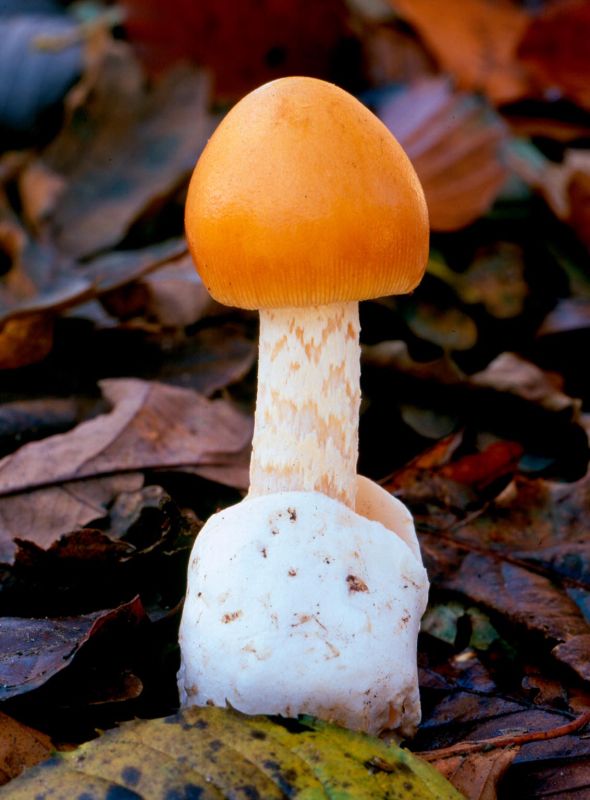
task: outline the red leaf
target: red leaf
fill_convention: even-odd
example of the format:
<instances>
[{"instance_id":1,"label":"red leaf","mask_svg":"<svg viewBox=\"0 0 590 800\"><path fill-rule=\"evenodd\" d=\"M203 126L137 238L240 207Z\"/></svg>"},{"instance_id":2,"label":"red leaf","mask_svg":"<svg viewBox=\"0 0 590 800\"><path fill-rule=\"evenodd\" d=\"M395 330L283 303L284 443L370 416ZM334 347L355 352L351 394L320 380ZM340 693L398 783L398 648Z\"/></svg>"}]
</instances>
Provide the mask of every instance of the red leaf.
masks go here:
<instances>
[{"instance_id":1,"label":"red leaf","mask_svg":"<svg viewBox=\"0 0 590 800\"><path fill-rule=\"evenodd\" d=\"M300 74L322 77L328 77L340 38L352 36L346 22L346 7L340 0L324 0L320 3L306 4L305 8L295 0L234 0L230 3L217 0L169 0L164 4L157 0L123 0L122 4L127 10L126 28L131 41L135 43L146 64L156 72L180 61L191 60L213 71L216 93L226 98L236 98L264 82L289 74Z\"/></svg>"},{"instance_id":2,"label":"red leaf","mask_svg":"<svg viewBox=\"0 0 590 800\"><path fill-rule=\"evenodd\" d=\"M590 108L590 49L588 45L590 38L590 4L585 0L562 0L562 2L550 3L539 17L532 22L525 34L518 50L519 56L530 68L544 90L558 89L567 97L586 108Z\"/></svg>"},{"instance_id":3,"label":"red leaf","mask_svg":"<svg viewBox=\"0 0 590 800\"><path fill-rule=\"evenodd\" d=\"M0 651L5 655L0 664L0 699L5 700L37 688L68 666L80 648L106 626L116 621L134 625L146 619L141 600L135 599L114 609L96 612L79 617L58 619L32 619L5 617L0 618Z\"/></svg>"},{"instance_id":4,"label":"red leaf","mask_svg":"<svg viewBox=\"0 0 590 800\"><path fill-rule=\"evenodd\" d=\"M503 476L514 473L518 462L523 453L523 447L516 442L504 441L492 443L480 453L466 456L442 468L440 473L445 477L466 485L481 489Z\"/></svg>"}]
</instances>

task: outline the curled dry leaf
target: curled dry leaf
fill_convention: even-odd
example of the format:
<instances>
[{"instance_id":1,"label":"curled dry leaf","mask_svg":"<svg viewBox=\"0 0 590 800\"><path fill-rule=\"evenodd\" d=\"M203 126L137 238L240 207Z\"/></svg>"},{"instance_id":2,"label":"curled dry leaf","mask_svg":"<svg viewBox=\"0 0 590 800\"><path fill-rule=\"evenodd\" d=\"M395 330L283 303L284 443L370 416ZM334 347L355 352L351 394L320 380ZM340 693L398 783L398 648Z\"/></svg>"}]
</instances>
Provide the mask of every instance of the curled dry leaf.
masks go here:
<instances>
[{"instance_id":1,"label":"curled dry leaf","mask_svg":"<svg viewBox=\"0 0 590 800\"><path fill-rule=\"evenodd\" d=\"M43 163L67 182L48 218L48 231L62 252L77 258L102 251L122 240L133 223L153 205L170 196L190 174L212 128L212 122L206 110L208 87L202 72L186 69L170 73L146 93L143 76L127 45L119 41L107 49L97 83L85 106L77 109L75 117L43 153Z\"/></svg>"},{"instance_id":2,"label":"curled dry leaf","mask_svg":"<svg viewBox=\"0 0 590 800\"><path fill-rule=\"evenodd\" d=\"M541 193L556 216L568 223L576 232L580 240L590 249L590 151L582 149L567 149L561 163L557 164L545 158L532 144L523 142L513 142L508 151L507 156L511 169L522 179L532 187Z\"/></svg>"},{"instance_id":3,"label":"curled dry leaf","mask_svg":"<svg viewBox=\"0 0 590 800\"><path fill-rule=\"evenodd\" d=\"M423 380L431 380L440 384L456 384L461 383L464 377L461 371L447 355L432 361L416 361L411 357L406 342L399 340L386 340L374 345L364 345L362 351L364 365L379 369L393 369L408 376Z\"/></svg>"},{"instance_id":4,"label":"curled dry leaf","mask_svg":"<svg viewBox=\"0 0 590 800\"><path fill-rule=\"evenodd\" d=\"M568 410L575 419L581 408L581 401L573 399L562 392L562 380L557 374L547 373L517 354L505 352L496 357L483 371L473 374L468 381L472 386L495 389L500 392L508 392L533 403L549 411L561 412Z\"/></svg>"},{"instance_id":5,"label":"curled dry leaf","mask_svg":"<svg viewBox=\"0 0 590 800\"><path fill-rule=\"evenodd\" d=\"M49 486L30 491L24 490L0 498L0 562L11 563L15 552L14 539L21 539L33 542L42 547L50 547L61 535L104 517L111 502L120 493L137 491L143 486L143 476L138 473L127 473L102 478L73 482L66 481L54 486Z\"/></svg>"},{"instance_id":6,"label":"curled dry leaf","mask_svg":"<svg viewBox=\"0 0 590 800\"><path fill-rule=\"evenodd\" d=\"M174 238L138 249L120 250L115 250L91 260L83 266L78 267L78 272L87 282L93 286L97 296L117 290L130 282L138 280L161 268L174 264L186 257L186 244L183 238Z\"/></svg>"},{"instance_id":7,"label":"curled dry leaf","mask_svg":"<svg viewBox=\"0 0 590 800\"><path fill-rule=\"evenodd\" d=\"M516 56L517 47L530 21L528 14L514 3L503 0L491 3L486 0L449 0L443 4L433 0L391 0L393 8L420 33L428 48L436 58L443 69L455 77L460 88L478 91L483 90L494 103L506 103L525 96L529 87L528 75Z\"/></svg>"},{"instance_id":8,"label":"curled dry leaf","mask_svg":"<svg viewBox=\"0 0 590 800\"><path fill-rule=\"evenodd\" d=\"M212 312L219 307L208 293L195 268L191 257L187 254L178 261L165 266L144 278L142 282L148 291L145 315L165 327L182 327L190 325Z\"/></svg>"},{"instance_id":9,"label":"curled dry leaf","mask_svg":"<svg viewBox=\"0 0 590 800\"><path fill-rule=\"evenodd\" d=\"M240 463L251 436L251 421L223 400L210 401L193 391L134 379L111 379L101 383L105 398L113 407L111 411L79 425L71 431L28 444L0 461L0 535L2 558L9 561L14 549L12 538L30 539L45 547L62 534L103 516L106 504L122 491L135 491L142 485L138 470L187 466L199 473L201 468L213 468L219 477L227 467L231 472L235 467L234 458Z\"/></svg>"},{"instance_id":10,"label":"curled dry leaf","mask_svg":"<svg viewBox=\"0 0 590 800\"><path fill-rule=\"evenodd\" d=\"M400 142L408 154L420 178L427 201L431 226L435 230L450 231L463 227L477 219L488 211L506 181L508 172L503 160L503 148L507 139L507 130L501 118L482 100L473 95L453 91L448 81L441 77L419 82L378 106L378 114Z\"/></svg>"},{"instance_id":11,"label":"curled dry leaf","mask_svg":"<svg viewBox=\"0 0 590 800\"><path fill-rule=\"evenodd\" d=\"M552 653L559 661L568 665L585 681L590 682L590 663L588 657L590 650L590 626L587 632L573 637L561 643L555 647Z\"/></svg>"},{"instance_id":12,"label":"curled dry leaf","mask_svg":"<svg viewBox=\"0 0 590 800\"><path fill-rule=\"evenodd\" d=\"M24 317L49 308L58 309L61 305L64 292L70 299L83 296L88 287L86 282L71 273L71 264L59 255L55 249L48 245L36 243L30 236L11 208L5 196L0 191L0 252L9 265L8 271L0 277L0 322L18 316Z\"/></svg>"},{"instance_id":13,"label":"curled dry leaf","mask_svg":"<svg viewBox=\"0 0 590 800\"><path fill-rule=\"evenodd\" d=\"M91 298L101 298L105 304L121 289L158 269L175 265L176 261L186 255L186 245L182 239L174 239L147 246L138 250L116 251L92 260L83 266L61 259L52 248L38 245L26 238L13 266L4 280L0 282L0 323L4 323L0 331L0 369L14 368L39 361L50 352L53 341L53 325L55 314L88 302ZM187 317L192 315L192 323L210 307L206 301L207 294L193 269L195 279L189 290L183 292L185 299L184 316L180 312L177 327L182 327ZM169 321L174 313L169 310Z\"/></svg>"},{"instance_id":14,"label":"curled dry leaf","mask_svg":"<svg viewBox=\"0 0 590 800\"><path fill-rule=\"evenodd\" d=\"M54 619L32 619L9 617L0 617L0 651L2 655L0 662L0 698L4 700L23 694L39 687L70 664L79 649L107 625L116 623L134 626L147 620L139 597L114 609L96 612L78 617Z\"/></svg>"}]
</instances>

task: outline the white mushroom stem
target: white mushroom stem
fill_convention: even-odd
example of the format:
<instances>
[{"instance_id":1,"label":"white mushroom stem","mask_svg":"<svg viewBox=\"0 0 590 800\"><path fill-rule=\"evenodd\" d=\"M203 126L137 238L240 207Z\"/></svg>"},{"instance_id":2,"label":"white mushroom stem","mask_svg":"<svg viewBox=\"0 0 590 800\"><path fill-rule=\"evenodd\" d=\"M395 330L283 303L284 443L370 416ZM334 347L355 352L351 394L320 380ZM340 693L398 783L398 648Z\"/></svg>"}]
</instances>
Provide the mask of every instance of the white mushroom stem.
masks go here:
<instances>
[{"instance_id":1,"label":"white mushroom stem","mask_svg":"<svg viewBox=\"0 0 590 800\"><path fill-rule=\"evenodd\" d=\"M260 344L257 400L250 477L250 497L287 491L318 491L354 509L358 452L358 424L360 404L360 355L358 302L352 302L302 308L264 309L260 311Z\"/></svg>"}]
</instances>

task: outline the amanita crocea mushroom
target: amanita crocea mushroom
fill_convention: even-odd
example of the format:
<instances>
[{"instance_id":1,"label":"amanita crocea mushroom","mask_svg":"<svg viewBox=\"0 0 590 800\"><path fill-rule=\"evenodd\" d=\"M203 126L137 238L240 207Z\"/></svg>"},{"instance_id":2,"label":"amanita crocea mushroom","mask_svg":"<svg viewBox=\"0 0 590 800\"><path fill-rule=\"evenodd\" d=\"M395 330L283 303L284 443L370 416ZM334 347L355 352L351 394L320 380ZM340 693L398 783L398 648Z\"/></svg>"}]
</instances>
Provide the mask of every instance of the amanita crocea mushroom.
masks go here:
<instances>
[{"instance_id":1,"label":"amanita crocea mushroom","mask_svg":"<svg viewBox=\"0 0 590 800\"><path fill-rule=\"evenodd\" d=\"M243 502L212 517L199 535L190 561L188 589L180 632L182 660L179 683L182 704L229 704L247 713L312 714L372 733L391 727L410 734L420 717L416 669L416 639L428 587L409 511L368 479L357 477L360 354L358 300L411 291L422 277L428 250L428 218L423 194L413 167L392 135L361 103L333 84L296 76L275 81L249 94L223 120L202 154L191 179L186 210L187 239L200 274L215 300L260 312L260 360L249 495Z\"/></svg>"}]
</instances>

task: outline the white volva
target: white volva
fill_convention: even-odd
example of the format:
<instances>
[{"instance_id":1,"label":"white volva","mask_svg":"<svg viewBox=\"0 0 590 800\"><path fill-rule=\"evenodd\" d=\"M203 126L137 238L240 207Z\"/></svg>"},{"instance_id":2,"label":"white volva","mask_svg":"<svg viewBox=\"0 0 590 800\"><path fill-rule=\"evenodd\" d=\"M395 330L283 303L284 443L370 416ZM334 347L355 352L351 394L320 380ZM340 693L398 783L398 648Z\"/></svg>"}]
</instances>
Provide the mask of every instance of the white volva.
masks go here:
<instances>
[{"instance_id":1,"label":"white volva","mask_svg":"<svg viewBox=\"0 0 590 800\"><path fill-rule=\"evenodd\" d=\"M249 497L283 491L319 491L344 503L351 508L355 508L356 470L358 455L358 425L360 401L360 359L358 302L302 308L266 309L260 310L260 330L258 388L250 479Z\"/></svg>"},{"instance_id":2,"label":"white volva","mask_svg":"<svg viewBox=\"0 0 590 800\"><path fill-rule=\"evenodd\" d=\"M246 713L277 713L287 716L308 713L374 734L388 727L410 735L420 719L416 658L416 643L420 619L426 606L428 582L419 554L412 519L405 506L367 479L356 479L357 512L319 492L285 491L251 498L212 517L200 533L191 556L188 591L180 633L182 660L179 678L182 705L230 705Z\"/></svg>"}]
</instances>

